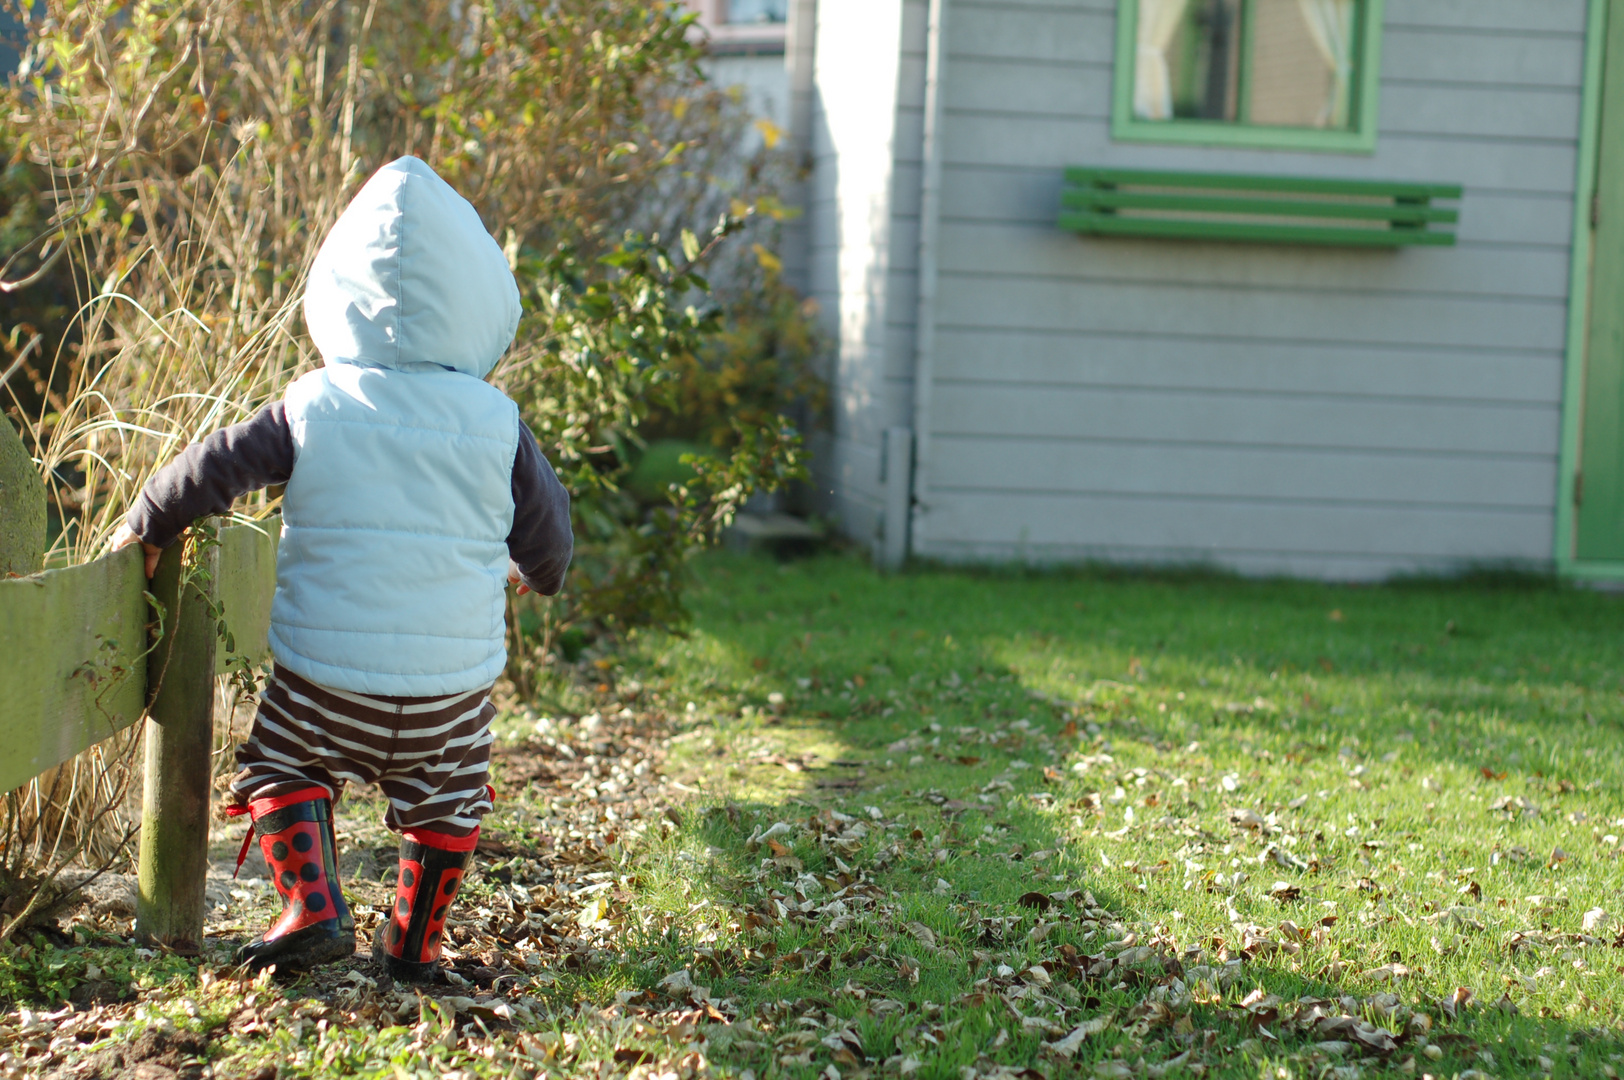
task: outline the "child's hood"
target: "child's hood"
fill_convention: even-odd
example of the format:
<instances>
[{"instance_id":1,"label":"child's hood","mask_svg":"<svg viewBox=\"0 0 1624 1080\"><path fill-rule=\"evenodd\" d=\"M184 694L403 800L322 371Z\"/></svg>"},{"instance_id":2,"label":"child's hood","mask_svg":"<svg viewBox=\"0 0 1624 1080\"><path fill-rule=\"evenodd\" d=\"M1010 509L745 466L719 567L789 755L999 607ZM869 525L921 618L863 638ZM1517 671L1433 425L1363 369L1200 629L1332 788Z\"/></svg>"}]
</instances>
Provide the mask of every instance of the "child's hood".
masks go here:
<instances>
[{"instance_id":1,"label":"child's hood","mask_svg":"<svg viewBox=\"0 0 1624 1080\"><path fill-rule=\"evenodd\" d=\"M328 365L343 363L411 370L427 363L484 379L514 338L521 311L518 288L502 250L485 229L475 209L422 161L409 155L384 166L368 180L331 229L312 265L303 305L309 332Z\"/></svg>"}]
</instances>

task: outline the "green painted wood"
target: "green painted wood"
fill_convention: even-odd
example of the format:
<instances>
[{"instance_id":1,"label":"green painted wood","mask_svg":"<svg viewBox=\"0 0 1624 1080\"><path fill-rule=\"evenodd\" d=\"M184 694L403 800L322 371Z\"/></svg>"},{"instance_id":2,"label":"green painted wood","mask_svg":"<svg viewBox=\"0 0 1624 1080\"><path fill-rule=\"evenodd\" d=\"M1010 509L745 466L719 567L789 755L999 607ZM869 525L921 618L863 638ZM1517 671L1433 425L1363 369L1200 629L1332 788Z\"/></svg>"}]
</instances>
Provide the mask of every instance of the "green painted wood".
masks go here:
<instances>
[{"instance_id":1,"label":"green painted wood","mask_svg":"<svg viewBox=\"0 0 1624 1080\"><path fill-rule=\"evenodd\" d=\"M9 791L140 719L145 702L148 607L142 593L146 586L139 549L131 548L95 562L0 582L0 791Z\"/></svg>"},{"instance_id":2,"label":"green painted wood","mask_svg":"<svg viewBox=\"0 0 1624 1080\"><path fill-rule=\"evenodd\" d=\"M1236 122L1244 128L1252 126L1251 118L1253 73L1250 59L1253 55L1256 25L1255 16L1256 0L1239 0L1240 16L1239 21L1240 35L1238 56L1240 60L1236 74Z\"/></svg>"},{"instance_id":3,"label":"green painted wood","mask_svg":"<svg viewBox=\"0 0 1624 1080\"><path fill-rule=\"evenodd\" d=\"M138 860L137 937L175 949L192 951L201 946L204 920L212 771L214 680L218 632L206 590L211 578L196 578L182 587L182 543L166 549L151 584L152 592L168 610L164 635L148 657L148 686L153 691L146 730L145 780ZM210 546L201 553L202 566L211 576L218 574L219 548Z\"/></svg>"},{"instance_id":4,"label":"green painted wood","mask_svg":"<svg viewBox=\"0 0 1624 1080\"><path fill-rule=\"evenodd\" d=\"M1606 0L1590 0L1587 4L1584 62L1580 111L1576 196L1568 210L1570 236L1568 278L1568 314L1562 378L1562 416L1558 468L1559 491L1557 496L1552 548L1559 574L1571 575L1606 573L1596 568L1620 564L1576 561L1576 505L1587 330L1590 311L1590 272L1594 235L1590 210L1595 196L1608 4Z\"/></svg>"},{"instance_id":5,"label":"green painted wood","mask_svg":"<svg viewBox=\"0 0 1624 1080\"><path fill-rule=\"evenodd\" d=\"M215 594L228 634L216 650L216 671L221 674L229 669L234 657L239 657L253 665L269 656L268 633L271 606L275 591L277 546L280 518L263 522L229 527L221 531Z\"/></svg>"},{"instance_id":6,"label":"green painted wood","mask_svg":"<svg viewBox=\"0 0 1624 1080\"><path fill-rule=\"evenodd\" d=\"M1060 228L1097 235L1367 247L1452 246L1454 233L1440 227L1458 222L1458 210L1430 205L1432 200L1460 198L1460 185L1399 183L1217 173L1083 168L1066 169L1067 188L1062 193ZM1291 223L1292 218L1340 219L1350 222L1349 226ZM1388 222L1388 228L1361 227L1352 222ZM1135 210L1133 215L1120 215L1118 210ZM1275 222L1257 219L1282 218L1288 221Z\"/></svg>"},{"instance_id":7,"label":"green painted wood","mask_svg":"<svg viewBox=\"0 0 1624 1080\"><path fill-rule=\"evenodd\" d=\"M46 497L42 481L22 440L9 421L0 417L0 577L35 573L42 567L47 535Z\"/></svg>"},{"instance_id":8,"label":"green painted wood","mask_svg":"<svg viewBox=\"0 0 1624 1080\"><path fill-rule=\"evenodd\" d=\"M1459 199L1464 193L1463 185L1389 181L1350 180L1310 177L1237 174L1231 173L1068 167L1065 171L1065 182L1071 185L1126 185L1256 191L1399 198Z\"/></svg>"},{"instance_id":9,"label":"green painted wood","mask_svg":"<svg viewBox=\"0 0 1624 1080\"><path fill-rule=\"evenodd\" d=\"M1609 0L1601 92L1595 219L1581 430L1576 491L1576 557L1580 560L1624 560L1624 0Z\"/></svg>"},{"instance_id":10,"label":"green painted wood","mask_svg":"<svg viewBox=\"0 0 1624 1080\"><path fill-rule=\"evenodd\" d=\"M1453 234L1414 230L1389 230L1232 223L1194 220L1131 218L1108 215L1070 213L1061 215L1060 227L1083 233L1158 238L1245 242L1312 244L1340 246L1394 247L1412 245L1452 246L1455 241Z\"/></svg>"},{"instance_id":11,"label":"green painted wood","mask_svg":"<svg viewBox=\"0 0 1624 1080\"><path fill-rule=\"evenodd\" d=\"M228 667L232 653L252 663L263 658L275 581L277 522L222 529L219 544L204 550L202 566L181 593L181 543L165 551L153 582L146 582L139 547L131 547L88 564L0 581L0 758L0 791L9 791L135 722L147 708L145 785L138 867L137 932L143 939L182 949L197 948L202 939L212 767L214 675ZM148 619L164 633L149 649ZM147 606L148 590L162 606L162 619ZM216 648L223 636L231 648Z\"/></svg>"},{"instance_id":12,"label":"green painted wood","mask_svg":"<svg viewBox=\"0 0 1624 1080\"><path fill-rule=\"evenodd\" d=\"M1184 212L1204 212L1256 216L1272 216L1424 223L1456 223L1459 213L1454 209L1388 204L1335 202L1328 200L1294 200L1273 198L1233 197L1176 193L1112 191L1086 188L1063 191L1063 206L1081 210L1136 209Z\"/></svg>"},{"instance_id":13,"label":"green painted wood","mask_svg":"<svg viewBox=\"0 0 1624 1080\"><path fill-rule=\"evenodd\" d=\"M140 719L147 697L147 625L153 620L143 595L147 588L137 548L130 548L94 562L0 582L0 755L0 792L9 791ZM277 521L222 530L214 588L236 653L252 664L268 656L267 633L275 582ZM220 648L215 670L226 671L230 655Z\"/></svg>"}]
</instances>

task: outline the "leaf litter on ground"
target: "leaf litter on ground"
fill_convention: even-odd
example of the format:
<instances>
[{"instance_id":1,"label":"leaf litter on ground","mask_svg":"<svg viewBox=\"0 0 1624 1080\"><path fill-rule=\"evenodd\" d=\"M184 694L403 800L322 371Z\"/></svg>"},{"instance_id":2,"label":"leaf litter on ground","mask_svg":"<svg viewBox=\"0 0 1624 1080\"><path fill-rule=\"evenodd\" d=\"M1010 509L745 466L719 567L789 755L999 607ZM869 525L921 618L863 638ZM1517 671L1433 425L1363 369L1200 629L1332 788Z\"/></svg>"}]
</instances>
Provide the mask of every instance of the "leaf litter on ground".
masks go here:
<instances>
[{"instance_id":1,"label":"leaf litter on ground","mask_svg":"<svg viewBox=\"0 0 1624 1080\"><path fill-rule=\"evenodd\" d=\"M841 602L839 628L820 630L825 587L804 598L807 648L770 644L784 621L748 617L747 597L786 611L807 572L720 561L732 602L719 619L701 601L697 634L630 651L624 663L657 691L609 677L558 722L528 715L498 752L504 797L454 938L451 983L419 991L384 984L362 962L295 982L250 982L207 960L189 981L140 987L131 1001L8 1013L0 1030L0 1065L17 1075L91 1076L84 1063L149 1031L203 1032L218 1075L367 1075L365 1062L409 1062L378 1075L555 1075L865 1077L1259 1076L1421 1076L1612 1075L1621 1061L1606 953L1624 941L1597 888L1572 875L1576 865L1616 881L1618 810L1562 776L1424 759L1418 745L1428 730L1475 732L1486 754L1514 754L1494 715L1415 707L1444 692L1405 681L1389 705L1362 704L1342 729L1337 694L1369 694L1387 675L1347 676L1353 660L1300 664L1211 648L1181 669L1149 649L1073 641L1072 669L1117 664L1119 678L1070 679L1054 657L1065 638L998 623L1000 607L972 604L989 635L967 660L972 622L924 637L893 634L894 619ZM1082 580L1087 609L1153 624L1158 607L1132 611L1131 597L1155 586ZM1348 595L1339 635L1379 623L1361 603L1405 607L1403 595ZM1526 695L1514 687L1460 692L1515 715ZM905 579L839 587L847 598L924 586ZM1273 586L1219 588L1227 604L1253 604ZM150 1063L190 1060L170 1036ZM382 845L378 828L352 815L345 828ZM1046 594L1013 604L1041 625ZM245 903L222 913L219 930L248 921ZM926 578L942 592L966 589L962 578ZM1618 720L1618 705L1591 699L1586 708Z\"/></svg>"}]
</instances>

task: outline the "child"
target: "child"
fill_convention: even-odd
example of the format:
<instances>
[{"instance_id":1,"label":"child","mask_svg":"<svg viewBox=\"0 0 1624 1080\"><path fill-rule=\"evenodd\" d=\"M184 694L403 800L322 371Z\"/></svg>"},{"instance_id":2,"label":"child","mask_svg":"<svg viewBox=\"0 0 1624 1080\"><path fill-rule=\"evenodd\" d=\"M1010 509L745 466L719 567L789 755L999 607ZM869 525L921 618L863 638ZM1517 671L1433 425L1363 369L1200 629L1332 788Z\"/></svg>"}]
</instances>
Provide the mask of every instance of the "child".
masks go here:
<instances>
[{"instance_id":1,"label":"child","mask_svg":"<svg viewBox=\"0 0 1624 1080\"><path fill-rule=\"evenodd\" d=\"M336 222L312 265L304 302L305 319L326 366L293 382L282 401L191 446L147 483L113 546L142 542L150 577L160 552L198 517L225 512L238 495L272 484L286 484L269 642L275 662L232 785L237 813L249 813L285 908L277 922L238 954L251 968L308 966L353 954L354 925L338 884L331 806L347 782L379 784L388 799L385 823L402 835L396 905L374 946L394 976L422 980L436 973L446 915L494 796L486 782L493 710L487 694L504 665L504 584L550 595L560 590L572 551L568 496L509 398L482 380L512 341L520 315L520 297L507 261L472 207L420 160L406 156L378 170Z\"/></svg>"}]
</instances>

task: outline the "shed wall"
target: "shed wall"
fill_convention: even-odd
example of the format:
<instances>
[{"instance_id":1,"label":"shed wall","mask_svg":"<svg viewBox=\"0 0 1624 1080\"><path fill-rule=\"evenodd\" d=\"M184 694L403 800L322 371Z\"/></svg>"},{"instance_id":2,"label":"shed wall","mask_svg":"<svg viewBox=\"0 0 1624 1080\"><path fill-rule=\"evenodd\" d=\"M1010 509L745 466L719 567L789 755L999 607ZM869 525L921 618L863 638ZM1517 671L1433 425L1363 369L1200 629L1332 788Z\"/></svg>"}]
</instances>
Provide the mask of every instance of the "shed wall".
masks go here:
<instances>
[{"instance_id":1,"label":"shed wall","mask_svg":"<svg viewBox=\"0 0 1624 1080\"><path fill-rule=\"evenodd\" d=\"M834 514L848 534L865 542L876 535L880 505L879 453L885 427L910 423L913 312L917 259L919 169L926 0L818 0L811 152L813 166L808 203L808 279L833 345L831 430L813 442L816 477L823 511Z\"/></svg>"},{"instance_id":2,"label":"shed wall","mask_svg":"<svg viewBox=\"0 0 1624 1080\"><path fill-rule=\"evenodd\" d=\"M1387 0L1377 151L1358 155L1112 143L1109 126L1116 5L1112 0L950 0L946 36L937 344L913 550L946 559L1207 561L1248 571L1359 578L1485 561L1548 562L1551 557L1585 20L1585 0ZM1076 237L1056 230L1061 170L1069 164L1465 183L1459 245L1448 249L1368 251ZM872 529L879 428L911 420L924 3L901 4L896 65L860 78L894 82L887 206L869 221L862 273L833 234L813 258L839 290L841 341L833 483L853 535ZM820 3L820 88L856 74L850 0ZM844 200L853 182L833 109L817 164L831 199ZM870 37L874 5L861 4Z\"/></svg>"}]
</instances>

